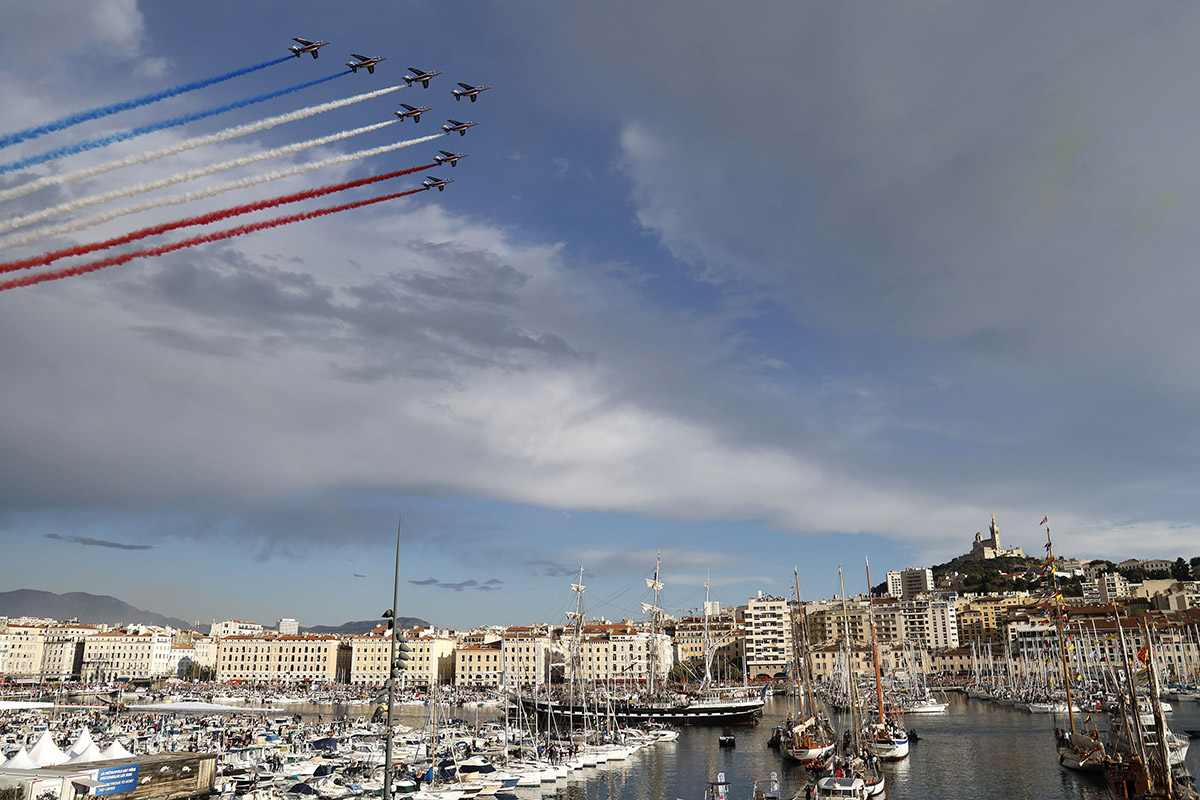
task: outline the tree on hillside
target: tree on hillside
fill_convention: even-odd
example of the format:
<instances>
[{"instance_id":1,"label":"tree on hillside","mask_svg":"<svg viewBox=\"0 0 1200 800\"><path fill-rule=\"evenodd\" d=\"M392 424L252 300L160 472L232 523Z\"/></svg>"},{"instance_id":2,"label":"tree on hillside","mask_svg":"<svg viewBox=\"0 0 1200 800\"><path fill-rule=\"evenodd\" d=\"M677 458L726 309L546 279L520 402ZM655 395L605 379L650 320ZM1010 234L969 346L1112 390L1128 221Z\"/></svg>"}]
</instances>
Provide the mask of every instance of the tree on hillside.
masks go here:
<instances>
[{"instance_id":1,"label":"tree on hillside","mask_svg":"<svg viewBox=\"0 0 1200 800\"><path fill-rule=\"evenodd\" d=\"M1186 581L1191 579L1191 568L1182 556L1177 558L1171 570L1171 578L1178 581Z\"/></svg>"}]
</instances>

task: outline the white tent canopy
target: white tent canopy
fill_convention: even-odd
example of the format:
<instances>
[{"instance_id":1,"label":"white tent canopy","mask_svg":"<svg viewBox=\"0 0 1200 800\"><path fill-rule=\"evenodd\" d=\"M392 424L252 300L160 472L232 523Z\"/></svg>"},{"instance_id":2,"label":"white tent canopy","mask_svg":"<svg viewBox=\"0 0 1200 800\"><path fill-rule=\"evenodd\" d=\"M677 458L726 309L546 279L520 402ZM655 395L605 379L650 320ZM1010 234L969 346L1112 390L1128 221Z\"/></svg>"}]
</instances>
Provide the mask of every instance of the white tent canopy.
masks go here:
<instances>
[{"instance_id":1,"label":"white tent canopy","mask_svg":"<svg viewBox=\"0 0 1200 800\"><path fill-rule=\"evenodd\" d=\"M86 751L95 745L88 728L84 726L68 751L68 756L73 759L76 756Z\"/></svg>"},{"instance_id":2,"label":"white tent canopy","mask_svg":"<svg viewBox=\"0 0 1200 800\"><path fill-rule=\"evenodd\" d=\"M29 751L29 755L37 767L58 765L68 761L68 756L62 752L54 742L50 733L47 729Z\"/></svg>"},{"instance_id":3,"label":"white tent canopy","mask_svg":"<svg viewBox=\"0 0 1200 800\"><path fill-rule=\"evenodd\" d=\"M131 758L133 754L128 751L119 741L115 740L101 753L101 758L105 760L111 760L127 758Z\"/></svg>"},{"instance_id":4,"label":"white tent canopy","mask_svg":"<svg viewBox=\"0 0 1200 800\"><path fill-rule=\"evenodd\" d=\"M71 765L103 760L103 755L99 748L94 742L89 740L88 747L84 750L70 757L67 763Z\"/></svg>"},{"instance_id":5,"label":"white tent canopy","mask_svg":"<svg viewBox=\"0 0 1200 800\"><path fill-rule=\"evenodd\" d=\"M6 769L16 770L21 769L36 769L40 766L29 754L24 748L20 748L9 760L5 765Z\"/></svg>"}]
</instances>

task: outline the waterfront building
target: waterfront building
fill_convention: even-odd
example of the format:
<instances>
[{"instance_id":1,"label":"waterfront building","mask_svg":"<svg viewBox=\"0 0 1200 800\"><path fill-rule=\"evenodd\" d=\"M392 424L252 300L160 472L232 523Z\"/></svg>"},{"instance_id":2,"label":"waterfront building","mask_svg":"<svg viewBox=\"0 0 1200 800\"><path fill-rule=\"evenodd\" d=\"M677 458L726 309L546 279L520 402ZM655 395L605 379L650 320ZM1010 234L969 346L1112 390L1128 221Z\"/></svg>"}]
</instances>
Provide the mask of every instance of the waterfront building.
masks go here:
<instances>
[{"instance_id":1,"label":"waterfront building","mask_svg":"<svg viewBox=\"0 0 1200 800\"><path fill-rule=\"evenodd\" d=\"M901 570L895 570L887 572L888 595L903 600L910 600L920 594L934 591L935 585L932 569L924 567L914 567Z\"/></svg>"},{"instance_id":2,"label":"waterfront building","mask_svg":"<svg viewBox=\"0 0 1200 800\"><path fill-rule=\"evenodd\" d=\"M942 597L925 597L900 603L900 612L903 617L905 636L927 649L937 649L958 648L959 642L956 603L955 597L951 595Z\"/></svg>"},{"instance_id":3,"label":"waterfront building","mask_svg":"<svg viewBox=\"0 0 1200 800\"><path fill-rule=\"evenodd\" d=\"M313 634L292 636L265 634L255 636L237 635L220 638L217 647L217 681L239 680L257 682L348 682L350 670L351 647L334 636Z\"/></svg>"},{"instance_id":4,"label":"waterfront building","mask_svg":"<svg viewBox=\"0 0 1200 800\"><path fill-rule=\"evenodd\" d=\"M959 643L994 643L1005 640L1005 624L1009 616L1014 610L1019 608L1024 600L1024 593L1020 594L990 595L961 600L956 610Z\"/></svg>"},{"instance_id":5,"label":"waterfront building","mask_svg":"<svg viewBox=\"0 0 1200 800\"><path fill-rule=\"evenodd\" d=\"M41 673L43 680L60 681L78 680L81 675L85 648L84 643L85 638L101 632L100 625L56 624L43 628L43 640Z\"/></svg>"},{"instance_id":6,"label":"waterfront building","mask_svg":"<svg viewBox=\"0 0 1200 800\"><path fill-rule=\"evenodd\" d=\"M419 629L401 631L409 651L409 658L401 675L402 685L428 686L452 681L454 673L454 642L450 637ZM390 630L385 624L366 634L349 637L348 644L350 650L348 683L361 686L382 686L388 678L391 647Z\"/></svg>"},{"instance_id":7,"label":"waterfront building","mask_svg":"<svg viewBox=\"0 0 1200 800\"><path fill-rule=\"evenodd\" d=\"M1166 611L1183 611L1200 607L1200 583L1193 581L1178 581L1171 579L1145 580L1132 592L1133 596L1148 599L1156 609Z\"/></svg>"},{"instance_id":8,"label":"waterfront building","mask_svg":"<svg viewBox=\"0 0 1200 800\"><path fill-rule=\"evenodd\" d=\"M217 639L210 635L205 635L193 632L190 639L193 650L192 658L194 663L200 667L211 669L215 669L217 662Z\"/></svg>"},{"instance_id":9,"label":"waterfront building","mask_svg":"<svg viewBox=\"0 0 1200 800\"><path fill-rule=\"evenodd\" d=\"M584 682L614 684L646 684L649 680L651 664L655 666L655 683L662 685L673 665L673 647L669 635L637 630L631 623L613 624L590 624L583 627L577 640L575 629L567 628L562 631L560 651L566 654L563 679L569 682L579 680Z\"/></svg>"},{"instance_id":10,"label":"waterfront building","mask_svg":"<svg viewBox=\"0 0 1200 800\"><path fill-rule=\"evenodd\" d=\"M1102 604L1107 604L1128 598L1132 595L1132 585L1125 577L1118 572L1101 574L1097 579L1099 587L1099 599Z\"/></svg>"},{"instance_id":11,"label":"waterfront building","mask_svg":"<svg viewBox=\"0 0 1200 800\"><path fill-rule=\"evenodd\" d=\"M933 673L967 674L974 668L975 651L967 647L949 649L929 652L928 656L929 670Z\"/></svg>"},{"instance_id":12,"label":"waterfront building","mask_svg":"<svg viewBox=\"0 0 1200 800\"><path fill-rule=\"evenodd\" d=\"M868 606L864 600L857 598L848 602L844 611L839 601L820 601L806 605L809 636L810 643L838 643L847 638L854 644L865 644L871 640ZM887 643L900 643L910 638L903 604L893 597L871 599L877 641Z\"/></svg>"},{"instance_id":13,"label":"waterfront building","mask_svg":"<svg viewBox=\"0 0 1200 800\"><path fill-rule=\"evenodd\" d=\"M501 642L501 685L508 688L530 688L547 684L551 681L551 671L555 662L559 663L561 676L561 666L567 660L561 650L553 647L550 627L546 625L536 626L510 626L503 631Z\"/></svg>"},{"instance_id":14,"label":"waterfront building","mask_svg":"<svg viewBox=\"0 0 1200 800\"><path fill-rule=\"evenodd\" d=\"M1 635L3 654L2 670L4 674L15 676L40 677L45 641L44 634L45 625L18 625L9 623L6 633Z\"/></svg>"},{"instance_id":15,"label":"waterfront building","mask_svg":"<svg viewBox=\"0 0 1200 800\"><path fill-rule=\"evenodd\" d=\"M264 633L265 629L263 625L233 619L229 619L219 623L214 620L208 634L220 638L235 636L258 636Z\"/></svg>"},{"instance_id":16,"label":"waterfront building","mask_svg":"<svg viewBox=\"0 0 1200 800\"><path fill-rule=\"evenodd\" d=\"M454 681L455 687L482 688L497 688L502 684L503 668L503 653L501 640L485 644L471 644L456 648L454 652L455 673Z\"/></svg>"},{"instance_id":17,"label":"waterfront building","mask_svg":"<svg viewBox=\"0 0 1200 800\"><path fill-rule=\"evenodd\" d=\"M135 628L94 633L83 639L83 651L80 675L84 682L102 682L110 680L142 679L173 676L177 674L182 653L173 649L174 639L170 629L140 626Z\"/></svg>"},{"instance_id":18,"label":"waterfront building","mask_svg":"<svg viewBox=\"0 0 1200 800\"><path fill-rule=\"evenodd\" d=\"M745 640L747 672L750 680L758 680L785 677L792 655L792 637L791 606L786 599L765 594L761 591L747 602L745 614Z\"/></svg>"},{"instance_id":19,"label":"waterfront building","mask_svg":"<svg viewBox=\"0 0 1200 800\"><path fill-rule=\"evenodd\" d=\"M718 605L705 616L693 616L680 618L674 625L675 659L681 663L697 660L703 662L705 655L705 645L706 637L709 650L716 660L741 665L745 654L745 624L739 624L732 609L723 609Z\"/></svg>"}]
</instances>

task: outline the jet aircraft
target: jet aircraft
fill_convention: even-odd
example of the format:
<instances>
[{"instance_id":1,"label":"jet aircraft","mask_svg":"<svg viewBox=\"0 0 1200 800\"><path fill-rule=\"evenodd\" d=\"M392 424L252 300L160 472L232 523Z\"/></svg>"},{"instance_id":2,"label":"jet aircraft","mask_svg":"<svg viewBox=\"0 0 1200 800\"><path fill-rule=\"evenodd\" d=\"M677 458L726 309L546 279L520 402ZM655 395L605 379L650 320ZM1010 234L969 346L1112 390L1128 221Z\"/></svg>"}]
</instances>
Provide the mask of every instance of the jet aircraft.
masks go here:
<instances>
[{"instance_id":1,"label":"jet aircraft","mask_svg":"<svg viewBox=\"0 0 1200 800\"><path fill-rule=\"evenodd\" d=\"M465 96L470 98L471 102L475 102L477 98L478 94L491 88L490 86L474 86L460 82L458 85L463 88L452 90L452 93L455 97L456 101Z\"/></svg>"},{"instance_id":2,"label":"jet aircraft","mask_svg":"<svg viewBox=\"0 0 1200 800\"><path fill-rule=\"evenodd\" d=\"M458 160L469 155L465 153L452 153L441 149L440 154L434 157L435 162L439 165L443 163L449 163L451 167L455 167Z\"/></svg>"},{"instance_id":3,"label":"jet aircraft","mask_svg":"<svg viewBox=\"0 0 1200 800\"><path fill-rule=\"evenodd\" d=\"M428 88L430 79L442 74L442 71L434 72L426 72L418 68L412 67L408 67L409 71L415 74L413 76L405 75L403 77L408 86L412 86L414 82L420 82L424 88Z\"/></svg>"},{"instance_id":4,"label":"jet aircraft","mask_svg":"<svg viewBox=\"0 0 1200 800\"><path fill-rule=\"evenodd\" d=\"M365 67L369 74L373 74L375 65L388 57L367 57L360 54L352 54L352 58L357 59L357 62L347 62L346 66L350 67L353 72L357 72L359 68Z\"/></svg>"},{"instance_id":5,"label":"jet aircraft","mask_svg":"<svg viewBox=\"0 0 1200 800\"><path fill-rule=\"evenodd\" d=\"M437 188L440 191L444 191L444 187L449 183L455 181L452 179L440 179L434 176L428 176L421 184L427 189Z\"/></svg>"},{"instance_id":6,"label":"jet aircraft","mask_svg":"<svg viewBox=\"0 0 1200 800\"><path fill-rule=\"evenodd\" d=\"M299 44L288 47L298 59L303 53L311 53L315 60L319 55L318 49L331 43L327 41L312 41L297 37L293 37L293 40Z\"/></svg>"},{"instance_id":7,"label":"jet aircraft","mask_svg":"<svg viewBox=\"0 0 1200 800\"><path fill-rule=\"evenodd\" d=\"M456 131L460 133L460 135L465 135L466 129L479 123L475 122L462 122L451 119L441 127L447 134Z\"/></svg>"},{"instance_id":8,"label":"jet aircraft","mask_svg":"<svg viewBox=\"0 0 1200 800\"><path fill-rule=\"evenodd\" d=\"M408 117L413 118L415 123L419 123L421 114L432 109L432 107L416 107L403 103L399 104L406 110L393 112L401 121Z\"/></svg>"}]
</instances>

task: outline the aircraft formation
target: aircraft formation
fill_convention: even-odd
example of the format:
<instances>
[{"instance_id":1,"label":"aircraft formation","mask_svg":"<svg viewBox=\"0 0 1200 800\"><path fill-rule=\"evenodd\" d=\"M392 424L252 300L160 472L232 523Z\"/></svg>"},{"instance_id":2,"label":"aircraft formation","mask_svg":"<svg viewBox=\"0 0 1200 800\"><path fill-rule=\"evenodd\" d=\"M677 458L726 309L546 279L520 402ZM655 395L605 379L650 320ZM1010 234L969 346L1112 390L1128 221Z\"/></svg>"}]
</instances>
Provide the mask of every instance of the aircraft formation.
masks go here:
<instances>
[{"instance_id":1,"label":"aircraft formation","mask_svg":"<svg viewBox=\"0 0 1200 800\"><path fill-rule=\"evenodd\" d=\"M62 191L65 201L20 215L0 210L0 260L4 251L91 229L105 222L176 204L193 204L208 197L429 142L456 132L462 135L477 123L450 119L433 134L297 164L178 194L112 207L113 202L232 169L256 166L273 159L373 131L412 118L415 124L433 108L402 103L394 117L312 139L263 150L241 158L219 161L93 194ZM427 174L416 188L265 219L171 241L156 239L173 231L212 224L240 216L347 191L448 164L452 167L470 154L439 150L430 163L192 215L170 222L136 228L104 240L67 245L22 258L0 262L0 291L61 279L205 244L436 189L441 193L453 180ZM163 147L68 171L61 169L0 188L0 204L52 185L63 186L137 164L146 163L371 100L418 85L426 89L442 72L409 67L402 83L230 127ZM53 149L0 164L0 174L22 171L156 131L186 124L291 93L364 69L370 76L387 57L352 54L345 71L256 96L90 139L65 143ZM120 103L94 108L0 137L0 150L50 134L60 134L75 125L137 108L309 55L316 61L328 41L294 37L287 56L174 87ZM451 92L457 101L466 95L473 103L487 87L461 83ZM42 223L93 205L105 206L98 214L68 216L66 222ZM141 249L124 249L113 255L103 255L103 251L136 243ZM70 265L53 269L39 269L69 259Z\"/></svg>"}]
</instances>

